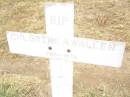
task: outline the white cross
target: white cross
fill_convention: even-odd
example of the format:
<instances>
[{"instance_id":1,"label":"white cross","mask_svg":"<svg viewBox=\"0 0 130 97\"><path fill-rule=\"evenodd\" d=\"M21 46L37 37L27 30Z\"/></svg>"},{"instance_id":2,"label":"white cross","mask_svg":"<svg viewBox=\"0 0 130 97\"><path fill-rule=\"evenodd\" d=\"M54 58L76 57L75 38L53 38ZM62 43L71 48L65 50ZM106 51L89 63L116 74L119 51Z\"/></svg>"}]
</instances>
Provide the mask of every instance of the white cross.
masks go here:
<instances>
[{"instance_id":1,"label":"white cross","mask_svg":"<svg viewBox=\"0 0 130 97\"><path fill-rule=\"evenodd\" d=\"M124 50L125 50L125 43L121 42L104 41L102 40L87 39L74 37L74 4L72 3L46 3L45 7L45 11L46 29L47 35L39 34L24 33L18 32L10 32L12 31L7 32L7 37L10 50L12 53L29 55L32 56L45 57L49 58L49 62L51 71L51 78L52 96L55 97L72 97L73 91L73 61L77 62L88 63L99 65L109 66L116 67L120 67L122 62Z\"/></svg>"}]
</instances>

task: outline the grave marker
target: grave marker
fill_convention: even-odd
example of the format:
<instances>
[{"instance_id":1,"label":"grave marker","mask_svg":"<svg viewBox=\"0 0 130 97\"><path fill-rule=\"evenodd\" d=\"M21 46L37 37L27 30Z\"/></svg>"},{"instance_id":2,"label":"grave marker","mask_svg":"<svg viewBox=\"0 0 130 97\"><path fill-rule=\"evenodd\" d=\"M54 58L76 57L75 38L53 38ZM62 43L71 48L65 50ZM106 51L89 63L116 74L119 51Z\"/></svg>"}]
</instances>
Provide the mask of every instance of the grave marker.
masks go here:
<instances>
[{"instance_id":1,"label":"grave marker","mask_svg":"<svg viewBox=\"0 0 130 97\"><path fill-rule=\"evenodd\" d=\"M74 37L74 4L72 3L46 3L45 7L45 11L46 29L47 35L39 34L35 34L18 32L14 32L8 31L7 34L7 38L10 50L10 52L18 54L30 55L31 56L44 57L49 58L49 62L51 71L51 78L52 96L55 97L72 97L73 91L73 61L76 62L88 63L92 64L108 66L116 67L120 67L122 62L123 56L123 54L125 50L125 43L123 42L104 41L102 40L87 39L76 37Z\"/></svg>"}]
</instances>

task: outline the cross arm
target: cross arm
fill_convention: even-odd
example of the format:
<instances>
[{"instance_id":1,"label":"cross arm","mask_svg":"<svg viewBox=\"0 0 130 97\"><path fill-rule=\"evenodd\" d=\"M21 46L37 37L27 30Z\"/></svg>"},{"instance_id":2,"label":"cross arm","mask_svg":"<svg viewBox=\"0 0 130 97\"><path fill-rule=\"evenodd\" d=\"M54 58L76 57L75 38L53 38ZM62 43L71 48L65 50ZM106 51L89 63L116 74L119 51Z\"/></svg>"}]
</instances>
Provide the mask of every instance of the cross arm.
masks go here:
<instances>
[{"instance_id":1,"label":"cross arm","mask_svg":"<svg viewBox=\"0 0 130 97\"><path fill-rule=\"evenodd\" d=\"M99 40L80 38L75 38L77 37L70 39L64 38L60 38L50 37L46 35L40 34L23 33L19 32L7 32L7 37L10 50L12 53L28 55L32 56L36 56L41 57L61 59L73 61L77 62L94 64L99 65L109 66L120 67L122 63L123 55L125 48L125 43L123 42L116 42Z\"/></svg>"}]
</instances>

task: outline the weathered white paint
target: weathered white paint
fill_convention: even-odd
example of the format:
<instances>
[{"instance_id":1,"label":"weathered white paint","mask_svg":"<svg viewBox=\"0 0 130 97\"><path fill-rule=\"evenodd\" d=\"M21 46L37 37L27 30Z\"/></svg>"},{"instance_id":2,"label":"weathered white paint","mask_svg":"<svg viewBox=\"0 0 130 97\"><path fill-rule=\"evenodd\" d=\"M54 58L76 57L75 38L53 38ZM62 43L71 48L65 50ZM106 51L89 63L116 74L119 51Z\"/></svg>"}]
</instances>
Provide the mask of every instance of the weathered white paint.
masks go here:
<instances>
[{"instance_id":1,"label":"weathered white paint","mask_svg":"<svg viewBox=\"0 0 130 97\"><path fill-rule=\"evenodd\" d=\"M59 38L55 37L51 37L47 35L37 34L26 33L18 32L8 32L7 37L8 35L8 39L10 50L12 53L23 54L32 56L45 57L53 59L60 59L72 61L77 62L94 64L99 65L109 66L116 67L120 67L122 63L123 56L125 48L125 43L123 42L116 42L110 41L98 40L82 38L73 37L72 39L68 38L64 38L60 37ZM51 47L52 49L53 50L49 50L48 47ZM70 52L67 52L67 50L70 50Z\"/></svg>"},{"instance_id":2,"label":"weathered white paint","mask_svg":"<svg viewBox=\"0 0 130 97\"><path fill-rule=\"evenodd\" d=\"M49 3L45 5L45 15L46 27L47 35L51 37L55 37L56 39L63 38L70 38L70 39L74 37L74 4L72 3L53 3ZM54 57L57 55L52 55L53 57L49 59L51 71L51 79L52 93L52 97L73 97L73 62L71 61L66 60L59 58ZM56 50L59 54L64 52L65 49L63 45L57 45L55 42L52 46L50 43L50 45L52 48L52 53L55 49L54 54ZM56 40L52 41L53 42ZM50 55L51 57L51 54Z\"/></svg>"}]
</instances>

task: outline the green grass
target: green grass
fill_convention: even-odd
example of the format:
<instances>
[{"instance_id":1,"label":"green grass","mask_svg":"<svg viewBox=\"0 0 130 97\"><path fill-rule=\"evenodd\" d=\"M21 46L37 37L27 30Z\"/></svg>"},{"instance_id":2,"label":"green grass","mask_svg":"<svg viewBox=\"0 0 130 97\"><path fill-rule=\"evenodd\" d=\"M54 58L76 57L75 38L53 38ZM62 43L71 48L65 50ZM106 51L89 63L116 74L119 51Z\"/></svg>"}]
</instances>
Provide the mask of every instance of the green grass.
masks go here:
<instances>
[{"instance_id":1,"label":"green grass","mask_svg":"<svg viewBox=\"0 0 130 97\"><path fill-rule=\"evenodd\" d=\"M38 80L34 78L28 77L22 77L18 75L10 75L8 76L1 76L0 81L0 97L42 97L40 96L39 87L39 80ZM36 82L33 82L34 81Z\"/></svg>"},{"instance_id":2,"label":"green grass","mask_svg":"<svg viewBox=\"0 0 130 97\"><path fill-rule=\"evenodd\" d=\"M13 86L15 85L11 85L11 83L3 82L2 82L0 85L0 97L18 97L19 93L18 95L17 88Z\"/></svg>"}]
</instances>

